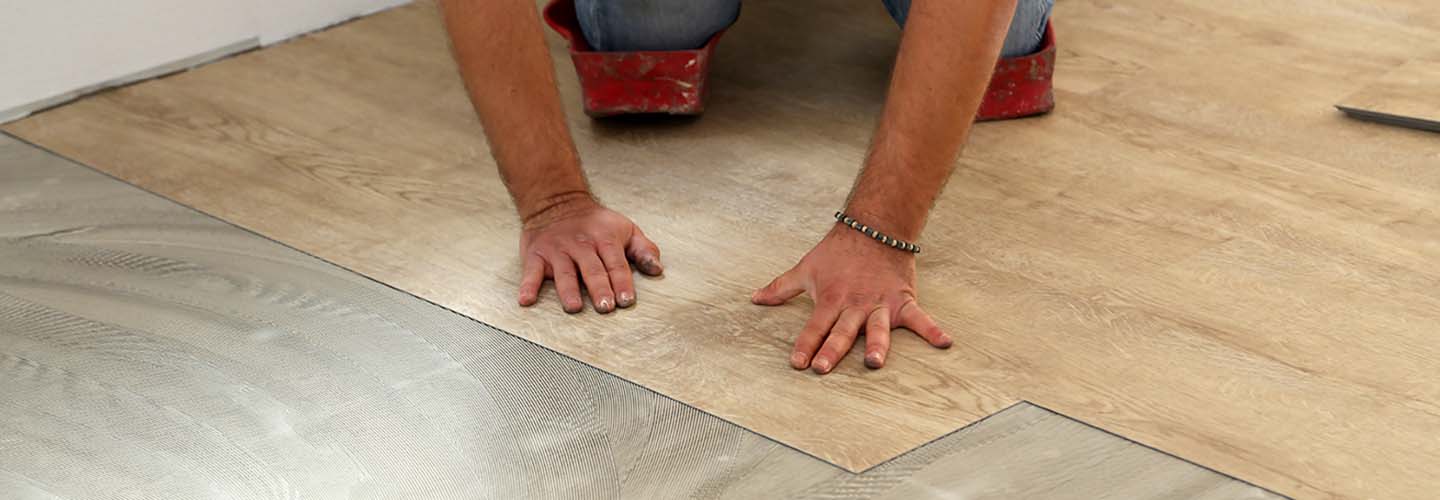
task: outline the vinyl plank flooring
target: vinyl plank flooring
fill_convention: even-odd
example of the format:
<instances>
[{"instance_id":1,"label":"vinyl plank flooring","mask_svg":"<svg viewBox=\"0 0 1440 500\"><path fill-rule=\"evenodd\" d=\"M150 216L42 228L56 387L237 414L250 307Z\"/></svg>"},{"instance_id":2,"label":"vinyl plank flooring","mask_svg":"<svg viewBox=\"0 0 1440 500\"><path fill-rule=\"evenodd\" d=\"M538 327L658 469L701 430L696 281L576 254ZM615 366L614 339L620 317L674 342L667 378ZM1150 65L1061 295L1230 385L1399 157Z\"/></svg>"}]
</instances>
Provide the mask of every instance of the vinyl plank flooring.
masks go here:
<instances>
[{"instance_id":1,"label":"vinyl plank flooring","mask_svg":"<svg viewBox=\"0 0 1440 500\"><path fill-rule=\"evenodd\" d=\"M1271 493L1111 435L1034 405L1021 403L863 474L853 474L608 374L8 138L0 135L0 436L0 488L7 498L773 498L877 498L1198 499L1281 498Z\"/></svg>"},{"instance_id":2,"label":"vinyl plank flooring","mask_svg":"<svg viewBox=\"0 0 1440 500\"><path fill-rule=\"evenodd\" d=\"M748 3L742 21L727 35L715 62L710 110L700 120L651 123L593 121L574 112L570 122L593 184L606 202L635 218L666 251L667 277L640 281L640 305L612 316L561 314L549 294L538 309L515 307L517 224L451 62L432 5L424 2L179 75L111 91L8 125L5 129L153 191L500 328L845 468L864 471L1024 399L1287 495L1311 498L1428 498L1440 485L1429 472L1440 466L1440 382L1427 362L1440 356L1432 334L1440 319L1440 215L1440 145L1431 134L1399 133L1340 118L1329 106L1364 82L1408 60L1437 58L1440 9L1420 0L1302 0L1293 4L1172 0L1138 3L1073 0L1058 4L1058 109L1047 117L979 125L931 220L919 263L921 300L957 340L956 349L935 352L910 336L899 336L887 369L869 373L854 356L827 378L789 371L784 356L809 311L805 301L776 310L750 306L748 293L788 267L822 235L862 159L898 38L877 4L809 1ZM554 53L568 110L579 110L573 71L559 50Z\"/></svg>"}]
</instances>

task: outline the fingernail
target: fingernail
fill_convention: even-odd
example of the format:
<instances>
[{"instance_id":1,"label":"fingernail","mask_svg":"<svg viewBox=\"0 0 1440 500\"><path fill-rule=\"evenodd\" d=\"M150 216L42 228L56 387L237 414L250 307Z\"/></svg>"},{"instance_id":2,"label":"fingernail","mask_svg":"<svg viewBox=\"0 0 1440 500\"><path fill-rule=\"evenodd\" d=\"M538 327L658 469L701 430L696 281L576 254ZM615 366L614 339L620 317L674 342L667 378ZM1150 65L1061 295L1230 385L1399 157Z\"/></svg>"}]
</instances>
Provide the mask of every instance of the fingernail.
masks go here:
<instances>
[{"instance_id":1,"label":"fingernail","mask_svg":"<svg viewBox=\"0 0 1440 500\"><path fill-rule=\"evenodd\" d=\"M883 357L879 352L871 352L865 358L865 363L868 368L873 369L877 369L882 367L884 362Z\"/></svg>"},{"instance_id":2,"label":"fingernail","mask_svg":"<svg viewBox=\"0 0 1440 500\"><path fill-rule=\"evenodd\" d=\"M807 366L807 357L805 354L798 352L793 352L791 358L791 363L793 368L801 370L805 369Z\"/></svg>"},{"instance_id":3,"label":"fingernail","mask_svg":"<svg viewBox=\"0 0 1440 500\"><path fill-rule=\"evenodd\" d=\"M944 348L948 348L952 346L953 340L947 335L942 335L940 339L940 345L937 347Z\"/></svg>"},{"instance_id":4,"label":"fingernail","mask_svg":"<svg viewBox=\"0 0 1440 500\"><path fill-rule=\"evenodd\" d=\"M582 304L574 303L566 303L564 307L564 312L572 314L579 313L583 308Z\"/></svg>"},{"instance_id":5,"label":"fingernail","mask_svg":"<svg viewBox=\"0 0 1440 500\"><path fill-rule=\"evenodd\" d=\"M814 371L820 374L824 374L829 372L831 367L828 359L822 357L814 360L813 365Z\"/></svg>"},{"instance_id":6,"label":"fingernail","mask_svg":"<svg viewBox=\"0 0 1440 500\"><path fill-rule=\"evenodd\" d=\"M643 265L644 265L648 274L659 274L663 272L663 266L658 258L651 258L644 261Z\"/></svg>"},{"instance_id":7,"label":"fingernail","mask_svg":"<svg viewBox=\"0 0 1440 500\"><path fill-rule=\"evenodd\" d=\"M621 292L618 299L618 303L620 307L628 307L634 304L635 298L633 294L629 292Z\"/></svg>"}]
</instances>

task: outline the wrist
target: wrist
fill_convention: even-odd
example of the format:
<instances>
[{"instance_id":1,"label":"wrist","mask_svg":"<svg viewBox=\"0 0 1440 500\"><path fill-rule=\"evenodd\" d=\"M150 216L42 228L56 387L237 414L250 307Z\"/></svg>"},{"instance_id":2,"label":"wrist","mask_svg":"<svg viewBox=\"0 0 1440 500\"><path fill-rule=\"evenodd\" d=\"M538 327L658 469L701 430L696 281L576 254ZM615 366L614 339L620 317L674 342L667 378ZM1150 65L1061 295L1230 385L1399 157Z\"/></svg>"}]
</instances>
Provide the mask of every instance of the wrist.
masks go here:
<instances>
[{"instance_id":1,"label":"wrist","mask_svg":"<svg viewBox=\"0 0 1440 500\"><path fill-rule=\"evenodd\" d=\"M520 214L522 225L527 228L544 226L558 220L599 208L600 204L588 190L570 190L546 196L533 203L528 207L522 208Z\"/></svg>"},{"instance_id":2,"label":"wrist","mask_svg":"<svg viewBox=\"0 0 1440 500\"><path fill-rule=\"evenodd\" d=\"M837 221L826 235L824 239L833 241L863 252L868 255L872 255L898 261L904 260L913 261L916 254L908 249L891 246L888 241L883 242L878 239L856 228L851 227L842 221Z\"/></svg>"},{"instance_id":3,"label":"wrist","mask_svg":"<svg viewBox=\"0 0 1440 500\"><path fill-rule=\"evenodd\" d=\"M919 238L924 222L925 215L923 211L918 215L911 213L916 211L889 204L868 203L862 200L854 199L847 204L844 210L845 214L891 237L906 241L913 242Z\"/></svg>"}]
</instances>

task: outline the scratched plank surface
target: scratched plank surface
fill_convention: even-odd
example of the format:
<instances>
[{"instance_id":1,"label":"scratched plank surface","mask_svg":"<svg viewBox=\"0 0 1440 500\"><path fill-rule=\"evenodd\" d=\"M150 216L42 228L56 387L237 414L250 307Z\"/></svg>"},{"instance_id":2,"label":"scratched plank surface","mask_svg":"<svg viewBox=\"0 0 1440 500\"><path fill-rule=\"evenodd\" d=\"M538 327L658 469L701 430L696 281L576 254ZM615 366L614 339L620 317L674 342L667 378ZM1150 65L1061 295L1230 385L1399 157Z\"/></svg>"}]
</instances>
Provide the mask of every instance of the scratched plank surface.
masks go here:
<instances>
[{"instance_id":1,"label":"scratched plank surface","mask_svg":"<svg viewBox=\"0 0 1440 500\"><path fill-rule=\"evenodd\" d=\"M851 473L582 364L11 139L0 135L0 434L0 489L6 498L737 498L973 498L1274 499L1276 495L1031 405L1022 403L861 475Z\"/></svg>"},{"instance_id":2,"label":"scratched plank surface","mask_svg":"<svg viewBox=\"0 0 1440 500\"><path fill-rule=\"evenodd\" d=\"M1390 118L1415 122L1429 130L1440 131L1440 58L1433 60L1411 60L1367 83L1361 88L1338 103L1339 107L1379 114Z\"/></svg>"},{"instance_id":3,"label":"scratched plank surface","mask_svg":"<svg viewBox=\"0 0 1440 500\"><path fill-rule=\"evenodd\" d=\"M1329 106L1361 83L1407 60L1437 56L1437 7L1421 0L1303 0L1291 3L1182 0L1147 2L1062 1L1056 11L1060 42L1057 111L1043 118L980 125L930 223L919 263L921 299L957 338L956 348L941 353L900 335L888 369L867 373L853 356L828 378L788 370L784 354L810 307L755 308L747 293L792 264L824 231L861 161L897 38L878 4L807 1L750 3L719 51L709 111L701 120L657 123L571 121L592 181L605 201L635 218L666 251L667 277L640 281L641 305L611 317L561 314L553 305L524 311L514 305L516 223L445 48L432 4L421 3L176 76L112 91L11 124L5 129L132 182L511 332L852 470L867 469L1023 398L1286 494L1314 498L1424 498L1440 487L1440 377L1433 368L1440 311L1440 143L1431 135L1345 120ZM556 54L568 110L578 109L574 78L563 53Z\"/></svg>"}]
</instances>

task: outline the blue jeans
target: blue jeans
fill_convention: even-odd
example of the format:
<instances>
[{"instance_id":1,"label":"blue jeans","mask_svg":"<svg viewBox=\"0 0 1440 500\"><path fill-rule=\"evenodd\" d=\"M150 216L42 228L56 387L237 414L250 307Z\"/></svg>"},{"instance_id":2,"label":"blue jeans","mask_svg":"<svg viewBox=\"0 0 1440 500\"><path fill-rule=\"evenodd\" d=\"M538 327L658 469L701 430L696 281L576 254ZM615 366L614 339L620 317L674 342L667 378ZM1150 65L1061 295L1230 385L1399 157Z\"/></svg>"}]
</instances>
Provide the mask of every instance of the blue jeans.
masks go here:
<instances>
[{"instance_id":1,"label":"blue jeans","mask_svg":"<svg viewBox=\"0 0 1440 500\"><path fill-rule=\"evenodd\" d=\"M741 0L575 0L576 10L583 34L593 49L604 51L672 50L694 49L703 46L712 35L729 26L738 18ZM1002 58L1029 54L1038 49L1054 0L1019 0L1001 54ZM896 22L903 26L912 0L882 0Z\"/></svg>"}]
</instances>

